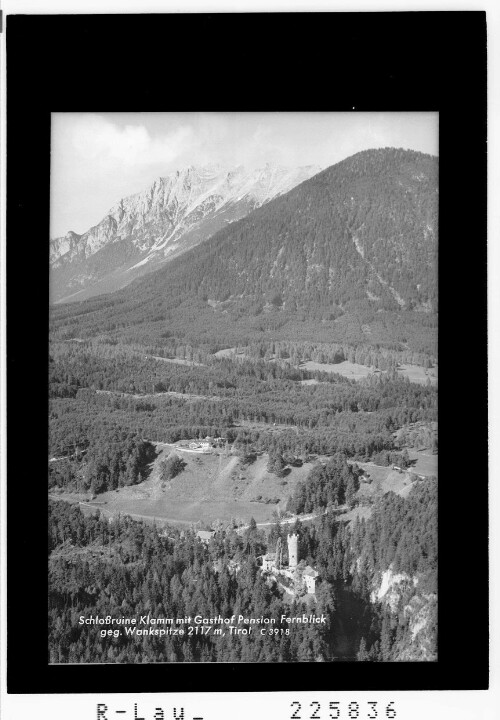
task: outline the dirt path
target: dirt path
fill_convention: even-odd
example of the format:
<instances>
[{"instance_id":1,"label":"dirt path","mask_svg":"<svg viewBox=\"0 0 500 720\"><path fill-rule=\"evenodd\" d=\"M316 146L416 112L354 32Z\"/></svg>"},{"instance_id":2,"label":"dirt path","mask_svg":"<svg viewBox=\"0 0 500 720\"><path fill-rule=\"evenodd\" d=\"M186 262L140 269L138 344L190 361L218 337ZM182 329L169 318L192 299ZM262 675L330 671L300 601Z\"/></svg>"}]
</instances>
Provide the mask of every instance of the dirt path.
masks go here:
<instances>
[{"instance_id":1,"label":"dirt path","mask_svg":"<svg viewBox=\"0 0 500 720\"><path fill-rule=\"evenodd\" d=\"M110 395L135 399L138 400L143 400L151 398L174 397L188 401L196 401L203 400L216 401L218 402L222 400L222 397L214 395L198 395L190 393L183 393L175 391L161 391L150 393L129 393L120 391L106 390L96 390L95 393L103 395Z\"/></svg>"},{"instance_id":2,"label":"dirt path","mask_svg":"<svg viewBox=\"0 0 500 720\"><path fill-rule=\"evenodd\" d=\"M280 519L280 525L289 524L293 524L298 520L301 522L311 520L321 516L327 514L327 509L321 513L314 514L300 515L294 516L290 518ZM257 527L263 527L275 525L275 521L268 521L270 522L256 523ZM249 528L249 525L238 527L238 532L243 531Z\"/></svg>"}]
</instances>

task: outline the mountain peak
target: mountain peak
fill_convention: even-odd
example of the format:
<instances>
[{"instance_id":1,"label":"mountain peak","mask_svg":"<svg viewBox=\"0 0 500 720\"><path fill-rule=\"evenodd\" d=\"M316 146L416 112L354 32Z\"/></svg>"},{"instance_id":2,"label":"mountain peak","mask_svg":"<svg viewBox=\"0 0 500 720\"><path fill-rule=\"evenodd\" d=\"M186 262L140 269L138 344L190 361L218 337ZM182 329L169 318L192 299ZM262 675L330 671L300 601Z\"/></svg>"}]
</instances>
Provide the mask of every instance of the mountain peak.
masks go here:
<instances>
[{"instance_id":1,"label":"mountain peak","mask_svg":"<svg viewBox=\"0 0 500 720\"><path fill-rule=\"evenodd\" d=\"M319 338L324 342L356 345L387 343L404 351L411 335L415 341L414 348L423 348L434 356L437 299L438 163L435 157L407 151L388 149L357 154L296 185L287 195L276 193L277 184L267 182L275 173L264 168L254 170L212 194L198 195L189 212L175 200L161 210L158 228L164 233L137 261L136 268L159 268L156 258L174 257L179 246L184 253L142 281L122 290L115 302L89 305L93 313L87 313L92 332L135 326L149 339L167 329L199 343L212 343L215 337L230 345L237 345L241 336L257 341L290 331L294 336ZM161 213L168 213L174 224L167 231ZM102 319L96 322L95 308L103 307ZM266 201L269 184L276 196ZM99 268L110 255L100 255Z\"/></svg>"},{"instance_id":2,"label":"mountain peak","mask_svg":"<svg viewBox=\"0 0 500 720\"><path fill-rule=\"evenodd\" d=\"M217 162L178 168L167 175L156 178L149 187L140 192L121 199L112 207L100 223L83 234L55 243L50 250L53 270L63 268L64 272L53 273L51 284L54 298L74 297L81 300L85 296L108 291L127 284L139 274L144 274L203 241L228 224L242 218L254 209L283 194L313 175L320 168L287 168L269 163L252 171L242 165L229 167ZM112 288L106 281L106 275L112 276Z\"/></svg>"}]
</instances>

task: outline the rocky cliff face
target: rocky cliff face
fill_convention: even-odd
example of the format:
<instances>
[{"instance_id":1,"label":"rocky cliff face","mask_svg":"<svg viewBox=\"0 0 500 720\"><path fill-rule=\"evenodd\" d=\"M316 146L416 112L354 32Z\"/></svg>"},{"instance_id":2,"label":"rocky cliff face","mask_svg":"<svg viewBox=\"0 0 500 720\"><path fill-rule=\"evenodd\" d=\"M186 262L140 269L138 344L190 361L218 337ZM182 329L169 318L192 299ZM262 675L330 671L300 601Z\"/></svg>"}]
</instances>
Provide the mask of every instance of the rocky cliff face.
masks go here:
<instances>
[{"instance_id":1,"label":"rocky cliff face","mask_svg":"<svg viewBox=\"0 0 500 720\"><path fill-rule=\"evenodd\" d=\"M231 222L238 220L275 197L286 192L318 172L319 168L312 166L291 169L269 165L251 172L241 166L231 169L215 165L200 168L190 167L159 178L143 192L120 200L108 213L100 223L81 235L70 232L64 237L52 240L50 246L51 278L51 297L53 301L77 300L123 287L137 277L152 271L162 264L203 241Z\"/></svg>"},{"instance_id":2,"label":"rocky cliff face","mask_svg":"<svg viewBox=\"0 0 500 720\"><path fill-rule=\"evenodd\" d=\"M390 608L392 613L399 618L399 625L404 628L399 637L396 637L392 650L392 660L403 661L437 661L437 592L420 592L419 587L419 578L415 576L411 577L405 573L396 573L390 567L374 579L371 597L372 602L379 602Z\"/></svg>"},{"instance_id":3,"label":"rocky cliff face","mask_svg":"<svg viewBox=\"0 0 500 720\"><path fill-rule=\"evenodd\" d=\"M59 258L69 253L68 257L74 255L78 248L78 242L81 236L71 231L66 234L66 236L52 240L50 244L50 263L56 263Z\"/></svg>"}]
</instances>

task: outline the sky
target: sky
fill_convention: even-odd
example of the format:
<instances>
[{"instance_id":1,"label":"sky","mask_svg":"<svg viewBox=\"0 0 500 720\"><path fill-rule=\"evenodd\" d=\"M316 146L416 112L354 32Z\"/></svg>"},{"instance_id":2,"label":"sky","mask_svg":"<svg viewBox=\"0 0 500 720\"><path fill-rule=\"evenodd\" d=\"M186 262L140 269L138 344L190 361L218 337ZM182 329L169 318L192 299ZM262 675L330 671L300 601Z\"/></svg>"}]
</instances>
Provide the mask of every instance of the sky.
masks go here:
<instances>
[{"instance_id":1,"label":"sky","mask_svg":"<svg viewBox=\"0 0 500 720\"><path fill-rule=\"evenodd\" d=\"M289 166L316 165L325 168L361 150L382 147L399 147L438 155L438 113L274 113L53 113L51 149L51 237L61 237L71 230L80 234L99 222L119 199L144 190L158 177L188 166L218 163L230 167L242 164L252 169L269 163Z\"/></svg>"}]
</instances>

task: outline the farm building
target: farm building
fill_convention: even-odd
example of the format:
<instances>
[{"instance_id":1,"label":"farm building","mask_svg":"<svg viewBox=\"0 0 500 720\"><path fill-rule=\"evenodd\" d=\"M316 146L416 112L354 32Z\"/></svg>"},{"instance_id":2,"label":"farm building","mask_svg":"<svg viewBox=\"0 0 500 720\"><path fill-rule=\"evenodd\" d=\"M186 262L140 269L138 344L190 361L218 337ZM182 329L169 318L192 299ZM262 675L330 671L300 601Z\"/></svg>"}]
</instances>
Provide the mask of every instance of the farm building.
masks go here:
<instances>
[{"instance_id":1,"label":"farm building","mask_svg":"<svg viewBox=\"0 0 500 720\"><path fill-rule=\"evenodd\" d=\"M198 450L204 452L210 451L212 447L211 443L207 441L203 441L199 442L194 441L189 443L189 448L192 450Z\"/></svg>"},{"instance_id":2,"label":"farm building","mask_svg":"<svg viewBox=\"0 0 500 720\"><path fill-rule=\"evenodd\" d=\"M196 535L203 543L208 544L211 538L215 535L215 531L209 531L199 530L201 531L197 531Z\"/></svg>"}]
</instances>

